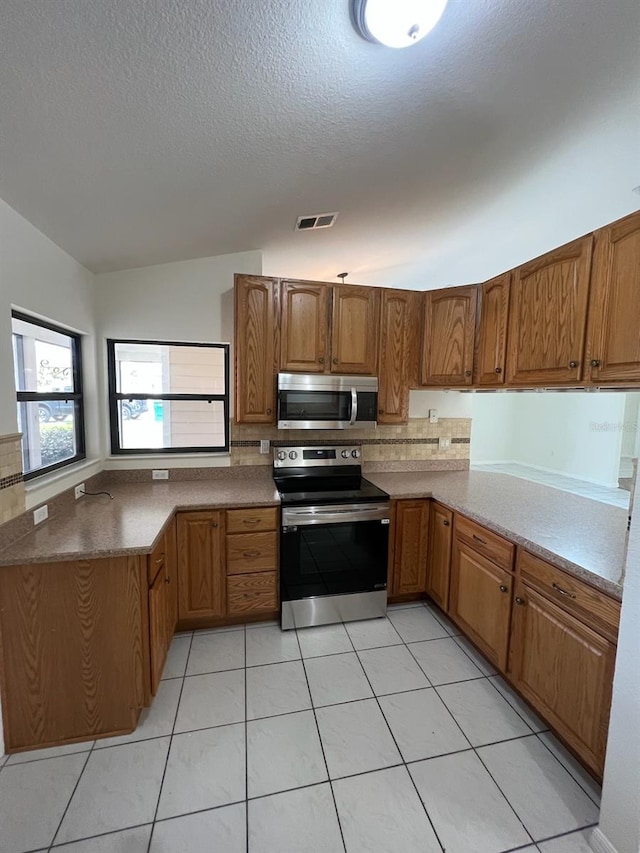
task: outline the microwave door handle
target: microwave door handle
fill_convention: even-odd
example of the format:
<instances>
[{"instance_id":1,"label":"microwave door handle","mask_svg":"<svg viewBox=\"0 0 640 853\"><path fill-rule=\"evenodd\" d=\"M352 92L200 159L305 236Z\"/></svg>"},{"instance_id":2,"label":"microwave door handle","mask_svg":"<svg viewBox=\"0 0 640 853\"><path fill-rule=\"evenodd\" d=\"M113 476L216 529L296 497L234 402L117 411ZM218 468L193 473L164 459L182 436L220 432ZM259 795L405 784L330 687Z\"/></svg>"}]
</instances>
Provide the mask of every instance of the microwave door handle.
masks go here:
<instances>
[{"instance_id":1,"label":"microwave door handle","mask_svg":"<svg viewBox=\"0 0 640 853\"><path fill-rule=\"evenodd\" d=\"M351 391L351 414L349 424L351 426L355 425L358 409L358 397L356 388L352 386Z\"/></svg>"}]
</instances>

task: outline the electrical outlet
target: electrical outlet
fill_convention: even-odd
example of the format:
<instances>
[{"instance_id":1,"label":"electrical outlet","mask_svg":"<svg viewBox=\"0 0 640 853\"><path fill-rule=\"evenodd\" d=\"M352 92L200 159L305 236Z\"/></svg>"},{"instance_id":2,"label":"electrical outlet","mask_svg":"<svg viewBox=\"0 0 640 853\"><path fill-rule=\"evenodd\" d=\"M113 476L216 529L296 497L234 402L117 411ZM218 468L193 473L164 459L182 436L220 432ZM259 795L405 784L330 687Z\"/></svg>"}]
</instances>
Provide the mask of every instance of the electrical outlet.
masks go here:
<instances>
[{"instance_id":1,"label":"electrical outlet","mask_svg":"<svg viewBox=\"0 0 640 853\"><path fill-rule=\"evenodd\" d=\"M449 450L451 446L451 437L439 437L439 450Z\"/></svg>"},{"instance_id":2,"label":"electrical outlet","mask_svg":"<svg viewBox=\"0 0 640 853\"><path fill-rule=\"evenodd\" d=\"M81 484L76 485L74 492L75 498L77 500L84 496L85 484L83 483L79 483Z\"/></svg>"},{"instance_id":3,"label":"electrical outlet","mask_svg":"<svg viewBox=\"0 0 640 853\"><path fill-rule=\"evenodd\" d=\"M34 525L38 525L44 521L48 518L48 505L45 504L37 509L33 513Z\"/></svg>"},{"instance_id":4,"label":"electrical outlet","mask_svg":"<svg viewBox=\"0 0 640 853\"><path fill-rule=\"evenodd\" d=\"M268 454L270 449L270 440L260 440L260 454Z\"/></svg>"},{"instance_id":5,"label":"electrical outlet","mask_svg":"<svg viewBox=\"0 0 640 853\"><path fill-rule=\"evenodd\" d=\"M438 422L438 410L434 408L433 409L429 409L429 422L433 424L437 424Z\"/></svg>"},{"instance_id":6,"label":"electrical outlet","mask_svg":"<svg viewBox=\"0 0 640 853\"><path fill-rule=\"evenodd\" d=\"M169 473L168 469L153 469L152 472L152 480L169 480Z\"/></svg>"}]
</instances>

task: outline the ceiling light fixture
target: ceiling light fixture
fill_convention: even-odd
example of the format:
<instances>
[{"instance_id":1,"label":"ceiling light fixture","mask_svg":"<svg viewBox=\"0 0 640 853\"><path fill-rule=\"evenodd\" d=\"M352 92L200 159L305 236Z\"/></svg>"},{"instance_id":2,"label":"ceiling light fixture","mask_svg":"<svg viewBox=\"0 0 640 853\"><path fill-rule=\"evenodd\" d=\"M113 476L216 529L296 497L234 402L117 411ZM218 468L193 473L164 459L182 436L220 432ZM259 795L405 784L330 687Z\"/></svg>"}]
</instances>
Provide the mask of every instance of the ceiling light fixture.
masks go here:
<instances>
[{"instance_id":1,"label":"ceiling light fixture","mask_svg":"<svg viewBox=\"0 0 640 853\"><path fill-rule=\"evenodd\" d=\"M366 39L389 47L400 48L411 46L423 38L433 29L440 19L447 4L447 0L351 0L352 20L357 31Z\"/></svg>"}]
</instances>

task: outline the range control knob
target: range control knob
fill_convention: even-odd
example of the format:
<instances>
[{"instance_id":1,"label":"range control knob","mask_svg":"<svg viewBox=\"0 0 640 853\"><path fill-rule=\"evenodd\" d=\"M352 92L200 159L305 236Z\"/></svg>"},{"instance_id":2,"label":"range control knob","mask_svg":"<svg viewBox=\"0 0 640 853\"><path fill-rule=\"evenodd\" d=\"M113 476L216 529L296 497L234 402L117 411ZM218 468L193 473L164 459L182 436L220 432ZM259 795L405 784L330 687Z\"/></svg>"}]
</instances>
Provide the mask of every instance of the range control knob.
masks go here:
<instances>
[{"instance_id":1,"label":"range control knob","mask_svg":"<svg viewBox=\"0 0 640 853\"><path fill-rule=\"evenodd\" d=\"M298 455L296 451L293 450L289 452L289 457L291 460L295 460L296 459Z\"/></svg>"},{"instance_id":2,"label":"range control knob","mask_svg":"<svg viewBox=\"0 0 640 853\"><path fill-rule=\"evenodd\" d=\"M285 451L281 450L278 450L276 456L277 460L282 461L286 459L287 455Z\"/></svg>"},{"instance_id":3,"label":"range control knob","mask_svg":"<svg viewBox=\"0 0 640 853\"><path fill-rule=\"evenodd\" d=\"M351 453L351 456L356 459L360 458L361 453L359 449L353 449Z\"/></svg>"},{"instance_id":4,"label":"range control knob","mask_svg":"<svg viewBox=\"0 0 640 853\"><path fill-rule=\"evenodd\" d=\"M350 455L351 455L349 450L345 449L346 450L342 450L341 454L342 458L346 459L350 457Z\"/></svg>"}]
</instances>

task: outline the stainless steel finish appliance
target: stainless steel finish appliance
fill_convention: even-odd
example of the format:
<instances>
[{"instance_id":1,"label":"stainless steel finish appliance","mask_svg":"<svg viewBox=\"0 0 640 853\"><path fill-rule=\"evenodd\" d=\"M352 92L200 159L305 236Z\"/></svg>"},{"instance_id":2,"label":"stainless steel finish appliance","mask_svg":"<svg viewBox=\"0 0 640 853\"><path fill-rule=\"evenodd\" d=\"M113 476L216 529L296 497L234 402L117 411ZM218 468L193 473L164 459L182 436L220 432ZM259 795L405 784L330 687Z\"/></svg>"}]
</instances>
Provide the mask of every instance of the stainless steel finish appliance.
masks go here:
<instances>
[{"instance_id":1,"label":"stainless steel finish appliance","mask_svg":"<svg viewBox=\"0 0 640 853\"><path fill-rule=\"evenodd\" d=\"M278 429L339 429L376 427L378 388L378 378L365 376L310 375L280 373L278 377Z\"/></svg>"},{"instance_id":2,"label":"stainless steel finish appliance","mask_svg":"<svg viewBox=\"0 0 640 853\"><path fill-rule=\"evenodd\" d=\"M390 505L388 495L361 476L360 451L357 447L323 447L278 447L274 451L274 479L282 501L280 554L281 626L286 629L384 616L386 612L389 523Z\"/></svg>"}]
</instances>

